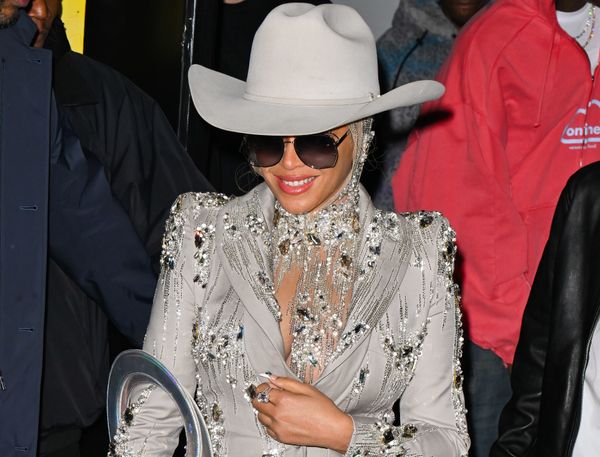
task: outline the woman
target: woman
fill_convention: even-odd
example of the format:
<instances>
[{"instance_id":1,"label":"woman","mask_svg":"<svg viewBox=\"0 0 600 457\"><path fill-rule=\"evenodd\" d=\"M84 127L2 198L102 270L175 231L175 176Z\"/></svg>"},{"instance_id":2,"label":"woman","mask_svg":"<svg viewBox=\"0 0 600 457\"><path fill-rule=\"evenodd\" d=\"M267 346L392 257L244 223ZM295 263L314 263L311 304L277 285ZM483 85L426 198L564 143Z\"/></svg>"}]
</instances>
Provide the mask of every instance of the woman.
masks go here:
<instances>
[{"instance_id":1,"label":"woman","mask_svg":"<svg viewBox=\"0 0 600 457\"><path fill-rule=\"evenodd\" d=\"M466 455L469 441L466 431L459 359L462 339L456 289L453 283L454 232L438 213L392 214L376 210L358 182L372 136L370 115L393 107L404 106L439 97L444 90L437 82L416 82L379 97L374 40L368 27L353 9L338 5L292 4L282 5L271 12L255 35L247 84L196 65L189 72L194 103L202 116L214 126L246 134L242 149L265 182L243 197L231 200L216 194L185 194L174 203L164 239L161 275L144 349L159 358L195 397L207 424L215 456L427 455L432 456ZM182 424L166 395L150 386L136 396L114 441L113 455L172 455ZM400 427L393 426L392 404L400 397Z\"/></svg>"}]
</instances>

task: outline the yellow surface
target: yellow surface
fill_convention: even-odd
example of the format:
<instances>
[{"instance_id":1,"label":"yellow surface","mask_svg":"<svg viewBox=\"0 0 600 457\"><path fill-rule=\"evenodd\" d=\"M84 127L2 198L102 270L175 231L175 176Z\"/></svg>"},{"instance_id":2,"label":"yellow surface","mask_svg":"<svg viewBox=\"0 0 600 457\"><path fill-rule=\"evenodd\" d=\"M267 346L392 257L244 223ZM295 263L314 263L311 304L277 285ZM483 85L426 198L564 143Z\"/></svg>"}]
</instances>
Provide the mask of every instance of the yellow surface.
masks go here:
<instances>
[{"instance_id":1,"label":"yellow surface","mask_svg":"<svg viewBox=\"0 0 600 457\"><path fill-rule=\"evenodd\" d=\"M62 0L62 19L64 23L71 47L74 51L83 53L84 34L85 22L85 12L86 0Z\"/></svg>"}]
</instances>

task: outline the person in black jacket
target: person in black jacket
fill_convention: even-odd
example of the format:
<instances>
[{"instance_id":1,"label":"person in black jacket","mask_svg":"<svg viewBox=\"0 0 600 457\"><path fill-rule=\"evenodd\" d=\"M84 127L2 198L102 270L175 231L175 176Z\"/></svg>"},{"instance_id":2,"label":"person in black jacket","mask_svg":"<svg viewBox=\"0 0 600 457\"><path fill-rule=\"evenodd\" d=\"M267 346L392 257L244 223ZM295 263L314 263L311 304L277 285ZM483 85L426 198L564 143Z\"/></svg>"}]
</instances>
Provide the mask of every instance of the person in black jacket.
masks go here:
<instances>
[{"instance_id":1,"label":"person in black jacket","mask_svg":"<svg viewBox=\"0 0 600 457\"><path fill-rule=\"evenodd\" d=\"M0 394L0 455L36 456L35 436L21 441L19 434L37 434L39 409L39 456L65 457L78 456L81 431L99 418L104 408L108 361L107 321L111 322L135 346L140 346L146 329L154 290L164 222L171 204L181 192L211 190L210 184L205 180L181 146L162 112L155 102L119 73L86 57L71 51L61 21L55 18L60 10L60 0L33 0L27 11L29 16L21 13L14 32L26 43L31 42L37 47L44 46L52 51L53 75L48 71L35 82L48 90L46 101L35 93L28 74L22 71L14 86L25 89L4 112L4 119L12 119L31 99L41 105L20 116L21 126L11 121L10 128L21 128L41 152L21 168L38 170L36 185L40 188L40 201L48 200L47 216L43 206L29 204L31 214L40 214L40 221L21 222L16 230L26 230L34 223L37 230L48 230L47 249L38 249L38 260L47 265L47 288L38 292L37 326L20 324L19 329L34 329L38 338L32 343L15 341L11 329L17 326L17 319L5 320L5 316L16 316L23 312L16 301L2 299L2 327L0 331L0 368L4 387ZM6 199L13 189L4 175L5 165L20 160L19 144L15 142L3 148L2 198ZM28 189L35 184L22 169L14 167L14 180ZM18 370L17 348L31 370ZM32 282L35 278L26 276L16 295ZM2 251L2 269L8 269L10 258ZM32 387L27 391L19 386L30 376ZM1 220L3 233L9 221L3 213ZM43 375L39 400L40 372L43 352ZM38 122L36 116L45 109L48 115ZM31 32L26 38L19 30L22 26ZM21 398L20 402L4 402L4 398ZM32 274L20 269L11 276ZM37 27L37 36L33 34L31 19ZM25 395L32 395L31 402L24 404ZM50 132L50 138L41 138L44 130ZM40 54L47 56L50 52L37 49ZM2 124L4 144L6 126ZM36 275L46 277L40 270Z\"/></svg>"},{"instance_id":2,"label":"person in black jacket","mask_svg":"<svg viewBox=\"0 0 600 457\"><path fill-rule=\"evenodd\" d=\"M492 448L491 457L577 457L597 455L600 449L600 332L598 324L600 306L600 163L594 163L575 173L568 182L560 197L553 221L550 235L532 287L531 293L525 310L511 377L513 396L503 411L500 421L500 436Z\"/></svg>"}]
</instances>

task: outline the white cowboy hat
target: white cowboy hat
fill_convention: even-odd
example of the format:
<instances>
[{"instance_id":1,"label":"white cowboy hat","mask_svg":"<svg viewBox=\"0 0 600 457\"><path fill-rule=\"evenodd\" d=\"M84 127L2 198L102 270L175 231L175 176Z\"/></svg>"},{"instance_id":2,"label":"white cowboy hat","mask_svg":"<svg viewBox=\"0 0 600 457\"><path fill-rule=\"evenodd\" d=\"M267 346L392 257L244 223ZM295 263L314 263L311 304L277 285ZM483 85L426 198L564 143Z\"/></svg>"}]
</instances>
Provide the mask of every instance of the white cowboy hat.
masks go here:
<instances>
[{"instance_id":1,"label":"white cowboy hat","mask_svg":"<svg viewBox=\"0 0 600 457\"><path fill-rule=\"evenodd\" d=\"M197 111L209 124L224 130L248 134L291 136L319 133L393 108L409 106L438 98L444 93L444 85L434 81L417 81L402 86L380 96L375 41L369 27L355 10L345 5L325 4L317 6L303 3L289 3L280 6L271 11L259 28L253 40L247 83L199 65L192 65L188 74L192 97Z\"/></svg>"}]
</instances>

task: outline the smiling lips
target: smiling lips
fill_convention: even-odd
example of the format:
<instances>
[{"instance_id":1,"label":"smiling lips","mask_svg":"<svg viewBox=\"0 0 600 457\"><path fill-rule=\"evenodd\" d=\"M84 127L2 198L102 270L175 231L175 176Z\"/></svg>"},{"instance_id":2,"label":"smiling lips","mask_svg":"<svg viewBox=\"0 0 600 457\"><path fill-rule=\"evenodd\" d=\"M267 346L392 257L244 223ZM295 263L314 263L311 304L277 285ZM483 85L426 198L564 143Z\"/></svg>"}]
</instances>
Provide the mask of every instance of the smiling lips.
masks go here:
<instances>
[{"instance_id":1,"label":"smiling lips","mask_svg":"<svg viewBox=\"0 0 600 457\"><path fill-rule=\"evenodd\" d=\"M318 176L284 176L286 177L277 176L277 181L280 189L284 192L288 194L295 195L303 193L307 191L312 185L317 177Z\"/></svg>"}]
</instances>

